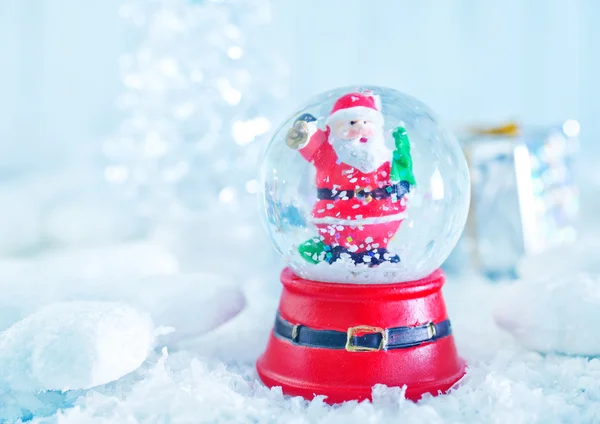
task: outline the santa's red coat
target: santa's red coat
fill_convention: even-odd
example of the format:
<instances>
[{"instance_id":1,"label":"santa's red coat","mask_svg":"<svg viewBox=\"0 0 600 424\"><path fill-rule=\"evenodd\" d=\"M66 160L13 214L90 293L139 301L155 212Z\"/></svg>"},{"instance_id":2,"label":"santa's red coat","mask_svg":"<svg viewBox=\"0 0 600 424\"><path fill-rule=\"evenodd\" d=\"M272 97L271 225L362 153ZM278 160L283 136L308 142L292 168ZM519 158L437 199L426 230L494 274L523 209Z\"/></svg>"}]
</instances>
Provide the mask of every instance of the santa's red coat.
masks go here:
<instances>
[{"instance_id":1,"label":"santa's red coat","mask_svg":"<svg viewBox=\"0 0 600 424\"><path fill-rule=\"evenodd\" d=\"M349 225L354 223L371 224L401 220L406 206L404 198L399 200L392 196L382 199L350 197L345 197L346 193L361 190L369 191L378 188L382 188L391 184L389 179L390 175L391 165L388 160L373 172L365 173L338 160L335 150L329 141L329 127L325 131L317 130L312 136L307 144L299 150L303 157L314 165L316 169L316 184L318 188L324 188L336 190L339 194L335 200L318 200L312 210L313 222Z\"/></svg>"}]
</instances>

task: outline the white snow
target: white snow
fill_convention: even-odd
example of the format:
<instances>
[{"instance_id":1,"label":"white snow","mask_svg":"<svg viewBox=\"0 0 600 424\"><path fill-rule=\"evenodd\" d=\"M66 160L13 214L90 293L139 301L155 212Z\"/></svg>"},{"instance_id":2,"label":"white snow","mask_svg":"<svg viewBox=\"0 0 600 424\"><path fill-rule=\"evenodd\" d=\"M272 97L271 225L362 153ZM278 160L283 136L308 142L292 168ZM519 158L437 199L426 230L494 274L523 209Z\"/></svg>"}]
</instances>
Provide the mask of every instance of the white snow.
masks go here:
<instances>
[{"instance_id":1,"label":"white snow","mask_svg":"<svg viewBox=\"0 0 600 424\"><path fill-rule=\"evenodd\" d=\"M271 324L277 295L273 283L250 288L250 308L222 327L197 340L185 351L168 355L164 351L161 359L152 365L135 381L124 380L118 384L88 391L76 400L76 406L62 411L51 417L34 421L41 423L134 423L138 422L217 423L458 423L590 423L600 420L600 360L556 355L541 355L522 348L494 325L491 311L494 298L505 289L501 286L490 286L472 277L458 281L449 281L446 292L459 350L469 363L468 373L457 389L445 396L427 397L417 404L404 400L401 388L374 387L374 402L350 402L333 407L325 404L321 398L308 402L298 398L286 398L278 388L268 389L257 380L253 362L262 349Z\"/></svg>"},{"instance_id":2,"label":"white snow","mask_svg":"<svg viewBox=\"0 0 600 424\"><path fill-rule=\"evenodd\" d=\"M143 225L136 217L135 208L132 202L118 198L103 179L100 169L86 163L81 169L67 169L60 172L33 174L25 178L17 179L7 184L0 184L0 203L2 210L0 217L0 254L14 254L29 253L48 245L56 246L75 245L87 246L102 243L112 243L128 240L143 232Z\"/></svg>"},{"instance_id":3,"label":"white snow","mask_svg":"<svg viewBox=\"0 0 600 424\"><path fill-rule=\"evenodd\" d=\"M307 279L313 279L321 281L338 282L357 284L374 284L398 281L409 272L402 262L398 263L393 263L385 262L372 269L367 264L355 264L348 255L342 255L342 258L331 264L325 262L321 262L317 264L311 264L304 261L299 264L295 262L295 272L300 276ZM352 246L351 252L357 250L358 246Z\"/></svg>"},{"instance_id":4,"label":"white snow","mask_svg":"<svg viewBox=\"0 0 600 424\"><path fill-rule=\"evenodd\" d=\"M577 355L600 356L600 333L597 324L600 320L600 263L597 259L600 255L600 247L595 240L583 241L569 249L557 249L529 259L522 267L521 272L524 278L519 283L506 287L497 301L495 315L497 323L512 334L525 347L542 352L550 352Z\"/></svg>"},{"instance_id":5,"label":"white snow","mask_svg":"<svg viewBox=\"0 0 600 424\"><path fill-rule=\"evenodd\" d=\"M507 288L498 302L495 314L497 323L512 334L525 347L542 352L553 352L577 355L600 355L600 338L597 324L600 320L600 274L575 273L554 278L523 282Z\"/></svg>"},{"instance_id":6,"label":"white snow","mask_svg":"<svg viewBox=\"0 0 600 424\"><path fill-rule=\"evenodd\" d=\"M280 296L279 272L282 267L264 240L255 237L256 224L232 225L229 218L210 217L205 226L180 227L180 240L168 240L178 254L155 241L119 242L93 246L68 237L63 240L70 245L22 257L0 258L0 375L0 422L71 423L398 423L600 423L600 358L580 356L598 353L597 304L600 269L597 250L589 245L527 261L522 268L524 279L511 285L491 284L475 275L464 274L447 282L444 291L459 353L468 361L468 373L449 395L425 398L417 403L404 400L401 388L374 387L373 401L327 406L320 397L311 402L283 396L279 388L267 389L258 379L253 365L265 347ZM25 233L10 233L8 223L4 228L11 239L3 247L29 246L39 243ZM173 327L175 331L166 335L165 327ZM557 352L580 354L571 357ZM152 339L155 349L148 352Z\"/></svg>"},{"instance_id":7,"label":"white snow","mask_svg":"<svg viewBox=\"0 0 600 424\"><path fill-rule=\"evenodd\" d=\"M42 233L41 214L39 210L38 200L23 194L19 187L0 187L0 205L2 205L2 215L0 221L0 253L28 251L41 243Z\"/></svg>"},{"instance_id":8,"label":"white snow","mask_svg":"<svg viewBox=\"0 0 600 424\"><path fill-rule=\"evenodd\" d=\"M136 220L130 205L116 203L109 196L92 193L79 194L74 198L61 199L55 204L49 206L43 220L43 235L50 243L61 245L110 243L117 239L127 240L132 238L140 232L140 224ZM123 213L124 207L129 207L129 213Z\"/></svg>"},{"instance_id":9,"label":"white snow","mask_svg":"<svg viewBox=\"0 0 600 424\"><path fill-rule=\"evenodd\" d=\"M154 326L150 317L125 304L110 302L64 302L51 304L18 322L0 334L0 387L17 391L34 392L42 390L59 390L84 389L101 385L116 380L137 369L147 357L154 341Z\"/></svg>"}]
</instances>

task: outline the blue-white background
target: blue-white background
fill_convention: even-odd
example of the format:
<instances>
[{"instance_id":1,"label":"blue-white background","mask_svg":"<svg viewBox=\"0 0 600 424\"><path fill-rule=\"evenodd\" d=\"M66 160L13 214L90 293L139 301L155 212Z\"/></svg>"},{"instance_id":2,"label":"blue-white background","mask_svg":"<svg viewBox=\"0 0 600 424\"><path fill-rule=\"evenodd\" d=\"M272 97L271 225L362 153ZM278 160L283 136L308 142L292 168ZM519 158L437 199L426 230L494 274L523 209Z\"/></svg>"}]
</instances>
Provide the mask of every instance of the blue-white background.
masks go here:
<instances>
[{"instance_id":1,"label":"blue-white background","mask_svg":"<svg viewBox=\"0 0 600 424\"><path fill-rule=\"evenodd\" d=\"M578 244L525 263L521 284L498 285L471 274L455 276L445 292L459 351L470 365L468 377L452 395L428 399L417 405L406 403L396 389L378 389L375 403L348 404L330 409L317 400L308 407L268 389L255 379L254 362L265 346L278 300L277 274L280 267L261 233L248 193L256 191L253 165L236 166L235 157L251 151L259 141L219 140L190 166L200 174L188 180L192 199L199 201L193 214L173 224L158 220L152 233L138 218L136 206L116 198L104 178L116 180L124 173L101 152L108 138L118 133L125 114L116 108L116 99L125 89L120 77L119 55L139 48L140 36L118 15L121 0L0 0L0 293L0 423L48 415L48 423L190 422L232 422L232 416L251 422L394 422L600 422L600 338L595 324L599 319L599 245ZM287 77L289 94L281 100L281 115L314 94L334 87L359 83L391 86L420 98L456 129L475 123L498 123L514 117L529 125L548 125L575 118L581 122L581 144L585 159L600 157L600 123L595 117L600 97L600 3L596 0L274 0L270 25L251 35L288 65L288 77L265 67L263 77L281 84ZM48 370L62 382L70 376L79 383L96 359L81 347L101 342L86 318L73 320L69 304L51 320L26 321L48 303L77 299L122 301L151 314L157 325L176 328L172 362L156 363L155 356L128 379L92 390L37 398L40 386L35 379ZM584 234L597 241L599 166L580 173L590 182L586 198ZM262 110L235 117L234 102L221 104L226 124L262 115ZM164 210L172 212L162 199L166 186L148 190ZM137 171L147 163L135 156L124 164ZM68 324L60 340L52 332L62 320ZM551 283L530 284L541 272ZM202 28L195 28L198 43L207 43ZM130 324L116 322L111 334L117 334ZM188 160L183 149L174 148L173 157ZM82 325L79 340L68 325ZM536 350L579 355L539 355ZM159 98L162 113L173 105ZM51 377L41 388L56 389ZM213 71L214 64L203 62L198 66ZM245 171L248 181L234 181ZM213 215L204 212L219 203ZM29 357L43 359L30 366ZM499 304L500 316L491 312ZM47 355L30 354L34 349Z\"/></svg>"},{"instance_id":2,"label":"blue-white background","mask_svg":"<svg viewBox=\"0 0 600 424\"><path fill-rule=\"evenodd\" d=\"M290 100L286 107L300 103L308 95L337 86L360 82L391 86L421 98L449 123L457 127L476 122L496 123L508 118L518 118L529 124L552 124L567 118L576 118L582 123L582 146L585 151L600 151L595 142L600 133L600 123L595 116L600 107L600 25L600 3L593 0L422 1L306 0L301 2L276 1L271 25L264 30L265 47L273 50L288 63L290 70ZM5 173L22 169L26 165L45 166L59 163L74 154L73 143L89 146L91 151L118 126L120 117L114 101L122 89L118 69L118 54L135 48L134 34L118 15L119 0L88 1L66 0L1 0L0 5L0 170Z\"/></svg>"}]
</instances>

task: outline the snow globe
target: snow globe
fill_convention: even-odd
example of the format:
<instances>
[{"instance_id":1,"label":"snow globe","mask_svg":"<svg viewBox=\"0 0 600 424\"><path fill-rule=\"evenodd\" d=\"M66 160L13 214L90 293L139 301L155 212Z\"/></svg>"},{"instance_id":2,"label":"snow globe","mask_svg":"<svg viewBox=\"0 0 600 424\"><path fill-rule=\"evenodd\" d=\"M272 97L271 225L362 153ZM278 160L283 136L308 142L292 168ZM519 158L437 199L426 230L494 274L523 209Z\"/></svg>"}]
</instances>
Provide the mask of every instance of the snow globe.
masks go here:
<instances>
[{"instance_id":1,"label":"snow globe","mask_svg":"<svg viewBox=\"0 0 600 424\"><path fill-rule=\"evenodd\" d=\"M273 330L265 352L256 363L259 376L267 386L281 386L285 394L305 396L325 395L328 403L369 399L373 385L407 386L406 397L417 400L425 393L437 394L447 390L464 375L464 363L457 354L441 290L444 280L440 266L453 249L464 227L469 207L470 185L467 164L458 142L427 106L416 99L392 89L374 86L357 86L330 90L308 101L283 123L273 136L260 169L262 219L274 246L288 264L281 274L283 290Z\"/></svg>"}]
</instances>

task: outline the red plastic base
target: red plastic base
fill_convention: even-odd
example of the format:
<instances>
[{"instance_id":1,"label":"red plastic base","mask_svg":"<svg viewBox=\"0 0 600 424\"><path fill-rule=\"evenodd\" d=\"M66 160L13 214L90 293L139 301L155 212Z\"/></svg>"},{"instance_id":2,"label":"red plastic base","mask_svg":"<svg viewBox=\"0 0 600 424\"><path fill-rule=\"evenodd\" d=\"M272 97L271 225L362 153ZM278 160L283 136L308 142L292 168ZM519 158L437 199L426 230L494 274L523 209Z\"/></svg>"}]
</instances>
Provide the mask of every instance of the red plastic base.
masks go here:
<instances>
[{"instance_id":1,"label":"red plastic base","mask_svg":"<svg viewBox=\"0 0 600 424\"><path fill-rule=\"evenodd\" d=\"M257 371L262 381L269 387L281 386L284 394L312 399L316 395L325 395L327 403L333 404L345 401L371 399L372 387L377 384L384 384L390 387L407 385L406 397L416 401L425 393L437 394L445 392L465 374L465 362L458 356L452 336L411 348L372 352L355 352L299 346L275 337L272 332L266 350L257 362ZM439 269L423 280L391 284L361 285L316 282L302 279L287 268L280 275L284 287L279 308L280 314L286 320L313 328L346 331L349 327L364 325L386 328L405 326L414 326L448 319L441 291L444 280L444 273Z\"/></svg>"}]
</instances>

